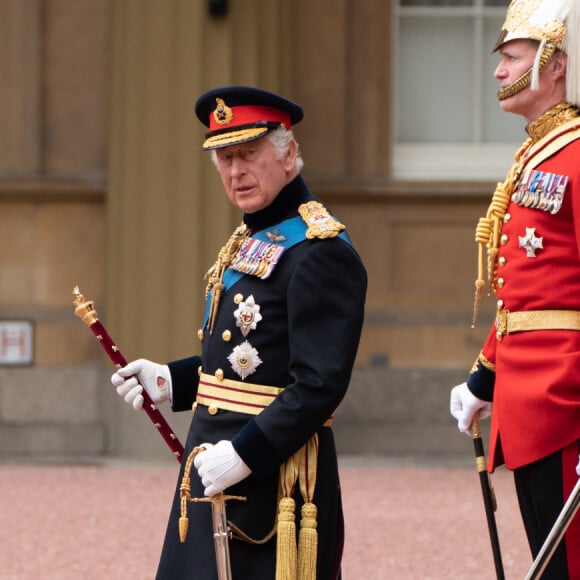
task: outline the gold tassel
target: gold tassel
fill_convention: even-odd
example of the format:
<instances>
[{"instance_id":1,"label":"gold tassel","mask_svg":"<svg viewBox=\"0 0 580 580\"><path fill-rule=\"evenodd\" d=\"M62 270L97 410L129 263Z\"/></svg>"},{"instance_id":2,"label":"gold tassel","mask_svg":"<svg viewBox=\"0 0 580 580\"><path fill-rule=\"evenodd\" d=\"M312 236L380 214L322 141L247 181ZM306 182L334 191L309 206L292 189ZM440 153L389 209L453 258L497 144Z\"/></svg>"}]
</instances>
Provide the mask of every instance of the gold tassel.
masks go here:
<instances>
[{"instance_id":1,"label":"gold tassel","mask_svg":"<svg viewBox=\"0 0 580 580\"><path fill-rule=\"evenodd\" d=\"M179 534L181 543L185 543L187 535L188 529L187 502L191 498L190 473L194 458L202 448L197 447L192 450L187 459L184 469L184 473L180 487L181 513L179 520Z\"/></svg>"},{"instance_id":2,"label":"gold tassel","mask_svg":"<svg viewBox=\"0 0 580 580\"><path fill-rule=\"evenodd\" d=\"M315 434L305 445L282 465L280 471L280 496L277 531L276 580L316 580L318 538L317 527L317 509L313 501L316 482L318 450L318 434ZM292 498L297 480L304 503L301 510L301 521L298 548L296 542L295 503Z\"/></svg>"},{"instance_id":3,"label":"gold tassel","mask_svg":"<svg viewBox=\"0 0 580 580\"><path fill-rule=\"evenodd\" d=\"M485 217L481 217L476 227L475 240L478 245L478 277L475 283L475 296L471 328L475 329L482 295L485 284L483 269L484 256L483 249L487 247L487 274L490 293L496 288L497 266L502 223L512 194L516 187L524 164L524 155L532 143L532 139L528 138L516 153L515 162L508 173L504 182L498 182L490 204Z\"/></svg>"},{"instance_id":4,"label":"gold tassel","mask_svg":"<svg viewBox=\"0 0 580 580\"><path fill-rule=\"evenodd\" d=\"M289 497L284 497L280 499L279 507L277 535L276 580L297 580L296 572L297 568L296 526L295 521L295 503L293 499Z\"/></svg>"},{"instance_id":5,"label":"gold tassel","mask_svg":"<svg viewBox=\"0 0 580 580\"><path fill-rule=\"evenodd\" d=\"M188 529L187 503L187 499L181 499L181 515L179 519L179 535L181 543L185 543L187 535Z\"/></svg>"},{"instance_id":6,"label":"gold tassel","mask_svg":"<svg viewBox=\"0 0 580 580\"><path fill-rule=\"evenodd\" d=\"M299 464L298 457L299 452L292 456L281 466L279 483L280 489L280 496L277 529L276 579L277 580L297 580L297 556L295 510L295 502L292 497L298 475Z\"/></svg>"},{"instance_id":7,"label":"gold tassel","mask_svg":"<svg viewBox=\"0 0 580 580\"><path fill-rule=\"evenodd\" d=\"M299 480L301 494L304 501L301 511L302 516L299 537L298 557L299 575L299 580L316 580L318 539L317 526L317 508L313 501L316 484L318 449L318 434L315 434L302 449L300 457Z\"/></svg>"},{"instance_id":8,"label":"gold tassel","mask_svg":"<svg viewBox=\"0 0 580 580\"><path fill-rule=\"evenodd\" d=\"M317 508L315 504L311 503L305 503L302 507L301 512L302 516L299 535L298 562L298 576L300 580L316 580L317 551L318 544L317 521Z\"/></svg>"}]
</instances>

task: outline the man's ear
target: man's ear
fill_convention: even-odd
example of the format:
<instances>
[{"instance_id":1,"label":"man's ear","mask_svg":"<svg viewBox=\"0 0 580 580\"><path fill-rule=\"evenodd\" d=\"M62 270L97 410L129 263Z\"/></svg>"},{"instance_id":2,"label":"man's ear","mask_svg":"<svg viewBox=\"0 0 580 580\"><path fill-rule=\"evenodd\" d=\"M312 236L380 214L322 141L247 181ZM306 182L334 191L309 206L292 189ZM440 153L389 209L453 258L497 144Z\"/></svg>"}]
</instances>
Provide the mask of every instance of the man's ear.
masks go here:
<instances>
[{"instance_id":1,"label":"man's ear","mask_svg":"<svg viewBox=\"0 0 580 580\"><path fill-rule=\"evenodd\" d=\"M297 142L293 139L291 139L288 144L288 148L285 159L285 167L286 171L290 171L294 168L297 154L298 154L298 147Z\"/></svg>"},{"instance_id":2,"label":"man's ear","mask_svg":"<svg viewBox=\"0 0 580 580\"><path fill-rule=\"evenodd\" d=\"M554 56L553 64L553 68L554 72L562 75L566 75L567 65L567 54L559 50Z\"/></svg>"}]
</instances>

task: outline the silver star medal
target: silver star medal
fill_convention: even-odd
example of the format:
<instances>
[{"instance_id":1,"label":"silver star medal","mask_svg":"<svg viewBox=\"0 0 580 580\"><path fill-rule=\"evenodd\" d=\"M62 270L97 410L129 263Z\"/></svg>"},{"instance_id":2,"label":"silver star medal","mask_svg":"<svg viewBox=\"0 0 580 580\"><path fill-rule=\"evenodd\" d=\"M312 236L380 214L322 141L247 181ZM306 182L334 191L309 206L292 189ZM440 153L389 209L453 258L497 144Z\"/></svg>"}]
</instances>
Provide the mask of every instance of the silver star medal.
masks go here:
<instances>
[{"instance_id":1,"label":"silver star medal","mask_svg":"<svg viewBox=\"0 0 580 580\"><path fill-rule=\"evenodd\" d=\"M228 359L233 369L243 380L248 376L254 373L259 365L263 363L258 355L258 351L254 348L251 345L248 341L244 341L243 343L235 347L232 352L228 357Z\"/></svg>"},{"instance_id":2,"label":"silver star medal","mask_svg":"<svg viewBox=\"0 0 580 580\"><path fill-rule=\"evenodd\" d=\"M243 336L245 337L249 334L250 330L255 330L258 322L262 321L262 316L260 313L260 306L256 304L253 295L250 295L245 301L241 301L236 311L234 311L234 316L236 320L236 326L240 328Z\"/></svg>"},{"instance_id":3,"label":"silver star medal","mask_svg":"<svg viewBox=\"0 0 580 580\"><path fill-rule=\"evenodd\" d=\"M525 249L527 258L536 258L536 250L543 249L543 237L536 237L535 232L535 228L526 228L526 236L518 236L519 240L519 248Z\"/></svg>"}]
</instances>

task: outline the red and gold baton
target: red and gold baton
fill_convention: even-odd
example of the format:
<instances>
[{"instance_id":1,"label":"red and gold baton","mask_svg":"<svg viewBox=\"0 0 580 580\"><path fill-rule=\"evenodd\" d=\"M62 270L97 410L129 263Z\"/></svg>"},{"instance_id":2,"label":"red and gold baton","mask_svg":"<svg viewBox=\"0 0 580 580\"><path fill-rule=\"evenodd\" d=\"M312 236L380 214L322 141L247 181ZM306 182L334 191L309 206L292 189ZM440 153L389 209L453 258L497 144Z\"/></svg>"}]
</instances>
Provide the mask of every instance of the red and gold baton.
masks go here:
<instances>
[{"instance_id":1,"label":"red and gold baton","mask_svg":"<svg viewBox=\"0 0 580 580\"><path fill-rule=\"evenodd\" d=\"M97 316L93 301L86 300L76 286L73 290L75 310L75 314L85 322L99 341L107 354L114 364L119 368L126 366L127 362L124 357L107 332ZM157 429L179 462L181 462L184 449L181 443L161 413L156 406L147 392L143 390L142 394L144 401L143 407L151 421Z\"/></svg>"}]
</instances>

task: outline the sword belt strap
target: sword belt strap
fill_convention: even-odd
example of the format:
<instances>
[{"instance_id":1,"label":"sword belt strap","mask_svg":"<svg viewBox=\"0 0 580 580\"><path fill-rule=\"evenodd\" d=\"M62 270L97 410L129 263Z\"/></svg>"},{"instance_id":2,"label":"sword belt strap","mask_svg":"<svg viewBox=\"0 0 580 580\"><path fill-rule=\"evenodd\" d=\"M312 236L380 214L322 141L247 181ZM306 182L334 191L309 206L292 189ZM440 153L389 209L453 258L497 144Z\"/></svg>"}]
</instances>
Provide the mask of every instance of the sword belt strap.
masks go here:
<instances>
[{"instance_id":1,"label":"sword belt strap","mask_svg":"<svg viewBox=\"0 0 580 580\"><path fill-rule=\"evenodd\" d=\"M496 319L496 327L497 337L500 341L503 335L519 332L538 330L580 330L580 311L570 310L537 310L529 311L513 312L502 309L497 312Z\"/></svg>"},{"instance_id":2,"label":"sword belt strap","mask_svg":"<svg viewBox=\"0 0 580 580\"><path fill-rule=\"evenodd\" d=\"M199 380L196 403L207 406L210 414L215 414L220 410L225 410L254 415L261 413L284 389L279 387L249 383L228 379L219 379L212 375L201 373ZM332 423L332 416L322 425L328 428Z\"/></svg>"}]
</instances>

